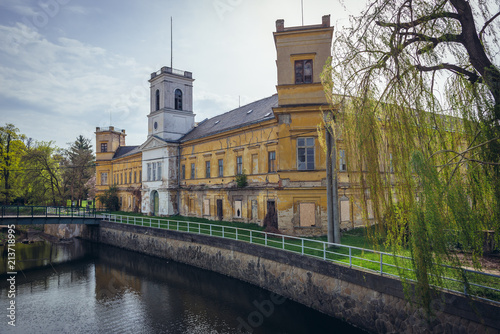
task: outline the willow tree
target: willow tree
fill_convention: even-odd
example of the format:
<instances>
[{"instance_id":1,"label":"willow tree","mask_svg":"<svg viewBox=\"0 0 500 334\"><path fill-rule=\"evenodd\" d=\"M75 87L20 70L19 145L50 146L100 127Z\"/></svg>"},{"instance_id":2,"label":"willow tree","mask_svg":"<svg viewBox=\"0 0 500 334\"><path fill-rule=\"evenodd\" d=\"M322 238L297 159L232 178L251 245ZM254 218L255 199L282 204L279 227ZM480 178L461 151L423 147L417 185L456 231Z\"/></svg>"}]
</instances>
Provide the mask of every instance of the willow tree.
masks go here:
<instances>
[{"instance_id":1,"label":"willow tree","mask_svg":"<svg viewBox=\"0 0 500 334\"><path fill-rule=\"evenodd\" d=\"M371 3L360 17L352 18L349 27L338 31L334 44L332 61L325 68L322 81L335 111L336 135L345 142L351 183L360 187L362 196L370 200L380 230L387 234L387 244L396 252L409 251L416 274L418 294L422 296L424 305L430 306L432 291L429 286L444 284L439 280L444 268L438 265L446 262L462 267L464 258L479 268L483 249L484 231L494 231L498 242L500 215L500 75L498 60L499 1L478 1L475 8L466 0L378 0ZM364 213L369 212L364 200Z\"/></svg>"}]
</instances>

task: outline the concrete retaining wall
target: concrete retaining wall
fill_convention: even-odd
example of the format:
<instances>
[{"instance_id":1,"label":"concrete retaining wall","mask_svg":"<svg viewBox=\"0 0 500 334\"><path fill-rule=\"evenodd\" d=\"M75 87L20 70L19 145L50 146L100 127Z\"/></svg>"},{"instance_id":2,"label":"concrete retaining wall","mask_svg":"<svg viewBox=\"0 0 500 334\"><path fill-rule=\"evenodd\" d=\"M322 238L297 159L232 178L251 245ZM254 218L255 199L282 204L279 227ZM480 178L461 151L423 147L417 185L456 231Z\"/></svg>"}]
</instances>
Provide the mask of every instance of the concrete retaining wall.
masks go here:
<instances>
[{"instance_id":1,"label":"concrete retaining wall","mask_svg":"<svg viewBox=\"0 0 500 334\"><path fill-rule=\"evenodd\" d=\"M431 319L424 316L421 310L410 307L404 298L401 282L395 279L353 269L305 256L267 247L202 235L197 235L160 229L154 229L116 223L102 222L99 227L89 226L83 231L83 238L180 262L221 273L256 285L289 298L334 317L342 319L354 325L372 332L385 333L444 333L500 333L500 307L484 303L472 303L462 296L445 293L436 297L433 303L438 311Z\"/></svg>"},{"instance_id":2,"label":"concrete retaining wall","mask_svg":"<svg viewBox=\"0 0 500 334\"><path fill-rule=\"evenodd\" d=\"M74 237L81 237L83 234L88 233L87 225L81 224L44 224L44 232L50 235L55 236L61 239L70 239Z\"/></svg>"}]
</instances>

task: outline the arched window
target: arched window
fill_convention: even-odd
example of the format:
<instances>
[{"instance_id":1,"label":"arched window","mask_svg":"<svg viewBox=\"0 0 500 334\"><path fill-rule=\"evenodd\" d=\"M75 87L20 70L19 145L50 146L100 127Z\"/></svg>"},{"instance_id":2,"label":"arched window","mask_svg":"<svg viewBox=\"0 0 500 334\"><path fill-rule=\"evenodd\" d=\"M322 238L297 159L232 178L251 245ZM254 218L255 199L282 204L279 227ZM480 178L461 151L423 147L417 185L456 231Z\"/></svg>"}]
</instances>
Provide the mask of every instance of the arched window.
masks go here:
<instances>
[{"instance_id":1,"label":"arched window","mask_svg":"<svg viewBox=\"0 0 500 334\"><path fill-rule=\"evenodd\" d=\"M175 110L182 110L182 91L180 89L176 89L175 92Z\"/></svg>"},{"instance_id":2,"label":"arched window","mask_svg":"<svg viewBox=\"0 0 500 334\"><path fill-rule=\"evenodd\" d=\"M155 111L158 111L160 108L160 91L157 89L155 93Z\"/></svg>"}]
</instances>

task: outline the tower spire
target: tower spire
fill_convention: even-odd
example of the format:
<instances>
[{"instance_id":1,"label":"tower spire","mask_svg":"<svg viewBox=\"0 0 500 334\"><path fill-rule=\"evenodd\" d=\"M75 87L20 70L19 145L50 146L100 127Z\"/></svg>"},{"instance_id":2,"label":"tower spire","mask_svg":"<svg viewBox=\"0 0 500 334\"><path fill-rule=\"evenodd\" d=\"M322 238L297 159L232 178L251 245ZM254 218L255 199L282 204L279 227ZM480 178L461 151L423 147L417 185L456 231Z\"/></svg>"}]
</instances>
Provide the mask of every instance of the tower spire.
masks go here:
<instances>
[{"instance_id":1,"label":"tower spire","mask_svg":"<svg viewBox=\"0 0 500 334\"><path fill-rule=\"evenodd\" d=\"M303 0L301 0L301 12L302 22L302 26L304 26L304 17L303 4Z\"/></svg>"},{"instance_id":2,"label":"tower spire","mask_svg":"<svg viewBox=\"0 0 500 334\"><path fill-rule=\"evenodd\" d=\"M173 19L171 15L171 68L173 68Z\"/></svg>"}]
</instances>

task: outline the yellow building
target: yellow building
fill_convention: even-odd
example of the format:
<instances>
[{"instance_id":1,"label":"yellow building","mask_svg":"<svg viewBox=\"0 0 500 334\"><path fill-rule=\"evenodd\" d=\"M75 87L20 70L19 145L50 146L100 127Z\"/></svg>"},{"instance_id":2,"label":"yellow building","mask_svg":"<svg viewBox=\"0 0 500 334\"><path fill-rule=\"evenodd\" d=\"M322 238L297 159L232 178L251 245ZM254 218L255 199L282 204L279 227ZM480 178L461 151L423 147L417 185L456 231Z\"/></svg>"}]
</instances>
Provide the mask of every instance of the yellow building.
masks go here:
<instances>
[{"instance_id":1,"label":"yellow building","mask_svg":"<svg viewBox=\"0 0 500 334\"><path fill-rule=\"evenodd\" d=\"M138 212L140 207L141 200L142 158L142 153L137 146L125 146L125 130L117 129L111 126L104 128L96 127L96 179L97 195L103 194L112 185L116 185L118 189L118 195L120 210L125 211ZM97 200L97 208L103 208L103 204Z\"/></svg>"},{"instance_id":2,"label":"yellow building","mask_svg":"<svg viewBox=\"0 0 500 334\"><path fill-rule=\"evenodd\" d=\"M318 139L318 125L322 125L322 109L329 109L320 78L323 67L331 53L331 44L333 32L329 16L324 16L321 24L317 25L285 28L283 19L277 21L274 36L276 46L278 78L277 94L231 111L203 122L181 139L180 160L181 176L180 187L180 214L193 216L263 224L266 215L274 216L279 230L285 233L297 235L325 235L327 230L326 201L326 157ZM350 202L346 200L343 206L343 227L352 226ZM244 187L238 187L236 180L238 174L245 174L248 184Z\"/></svg>"},{"instance_id":3,"label":"yellow building","mask_svg":"<svg viewBox=\"0 0 500 334\"><path fill-rule=\"evenodd\" d=\"M148 140L138 148L131 148L123 155L118 147L124 147L124 132L98 129L96 133L98 146L106 140L112 140L113 154L98 151L98 179L102 181L102 174L113 175L113 182L122 186L121 175L139 170L142 151L142 183L133 183L134 187L141 187L142 197L141 210L143 214L192 216L243 222L273 223L284 233L296 235L323 235L327 233L326 155L319 138L318 125L324 136L323 111L329 108L320 79L323 67L331 53L333 29L329 15L322 17L322 24L287 28L282 20L277 21L274 36L277 53L277 94L273 95L204 121L195 126L192 105L192 73L165 67L151 75L151 108L148 118ZM360 192L352 188L348 181L342 141L338 139L339 201L341 228L346 229L362 223L361 207L352 197ZM124 198L131 195L130 188L120 187L120 193ZM107 185L100 182L100 191ZM127 211L130 206L121 207Z\"/></svg>"}]
</instances>

